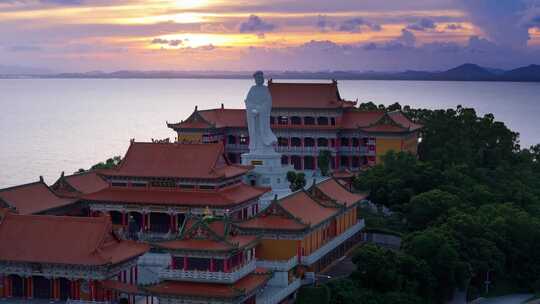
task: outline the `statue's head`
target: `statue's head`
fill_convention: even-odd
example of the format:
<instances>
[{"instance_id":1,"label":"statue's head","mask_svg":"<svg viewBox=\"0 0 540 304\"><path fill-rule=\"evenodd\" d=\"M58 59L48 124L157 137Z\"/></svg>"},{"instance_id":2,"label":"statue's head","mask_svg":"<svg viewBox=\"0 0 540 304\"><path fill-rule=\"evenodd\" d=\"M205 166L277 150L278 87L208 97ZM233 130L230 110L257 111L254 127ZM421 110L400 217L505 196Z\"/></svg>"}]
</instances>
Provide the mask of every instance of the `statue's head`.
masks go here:
<instances>
[{"instance_id":1,"label":"statue's head","mask_svg":"<svg viewBox=\"0 0 540 304\"><path fill-rule=\"evenodd\" d=\"M257 71L253 74L254 80L255 78L255 83L258 85L263 85L264 83L264 75L262 71Z\"/></svg>"}]
</instances>

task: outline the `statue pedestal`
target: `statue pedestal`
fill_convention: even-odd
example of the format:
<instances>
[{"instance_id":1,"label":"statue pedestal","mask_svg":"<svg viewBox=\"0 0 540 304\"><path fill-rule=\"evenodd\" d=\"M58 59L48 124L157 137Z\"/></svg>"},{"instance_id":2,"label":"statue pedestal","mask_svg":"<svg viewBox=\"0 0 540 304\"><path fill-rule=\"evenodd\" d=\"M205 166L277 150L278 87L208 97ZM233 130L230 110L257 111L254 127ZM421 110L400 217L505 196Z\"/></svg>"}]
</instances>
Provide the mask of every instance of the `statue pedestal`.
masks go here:
<instances>
[{"instance_id":1,"label":"statue pedestal","mask_svg":"<svg viewBox=\"0 0 540 304\"><path fill-rule=\"evenodd\" d=\"M293 170L291 166L283 166L281 163L281 154L274 152L261 154L255 153L250 153L242 154L242 165L252 165L255 167L251 172L246 175L246 183L254 186L265 187L270 187L272 190L261 197L260 202L260 211L266 208L277 194L278 199L291 193L288 180L287 179L287 172Z\"/></svg>"}]
</instances>

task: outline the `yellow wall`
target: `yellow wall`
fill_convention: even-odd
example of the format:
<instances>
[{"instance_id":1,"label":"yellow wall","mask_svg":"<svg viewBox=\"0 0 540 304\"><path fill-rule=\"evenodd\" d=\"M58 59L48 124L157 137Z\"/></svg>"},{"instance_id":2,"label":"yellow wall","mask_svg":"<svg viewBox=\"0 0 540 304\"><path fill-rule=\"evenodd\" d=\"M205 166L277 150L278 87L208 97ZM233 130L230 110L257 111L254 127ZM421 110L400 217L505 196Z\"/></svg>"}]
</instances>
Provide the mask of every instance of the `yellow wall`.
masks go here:
<instances>
[{"instance_id":1,"label":"yellow wall","mask_svg":"<svg viewBox=\"0 0 540 304\"><path fill-rule=\"evenodd\" d=\"M202 133L179 133L178 136L178 140L179 142L186 141L197 142L202 141Z\"/></svg>"},{"instance_id":2,"label":"yellow wall","mask_svg":"<svg viewBox=\"0 0 540 304\"><path fill-rule=\"evenodd\" d=\"M265 260L287 260L291 258L297 254L297 240L276 240L262 239L257 248L257 258Z\"/></svg>"},{"instance_id":3,"label":"yellow wall","mask_svg":"<svg viewBox=\"0 0 540 304\"><path fill-rule=\"evenodd\" d=\"M377 163L381 163L381 157L391 150L398 152L402 150L401 149L402 145L401 144L402 142L400 138L382 138L378 137L377 139L376 137L376 158Z\"/></svg>"},{"instance_id":4,"label":"yellow wall","mask_svg":"<svg viewBox=\"0 0 540 304\"><path fill-rule=\"evenodd\" d=\"M418 141L417 136L415 133L414 136L412 136L406 139L404 139L403 144L403 149L404 151L408 151L414 155L418 154L417 153Z\"/></svg>"}]
</instances>

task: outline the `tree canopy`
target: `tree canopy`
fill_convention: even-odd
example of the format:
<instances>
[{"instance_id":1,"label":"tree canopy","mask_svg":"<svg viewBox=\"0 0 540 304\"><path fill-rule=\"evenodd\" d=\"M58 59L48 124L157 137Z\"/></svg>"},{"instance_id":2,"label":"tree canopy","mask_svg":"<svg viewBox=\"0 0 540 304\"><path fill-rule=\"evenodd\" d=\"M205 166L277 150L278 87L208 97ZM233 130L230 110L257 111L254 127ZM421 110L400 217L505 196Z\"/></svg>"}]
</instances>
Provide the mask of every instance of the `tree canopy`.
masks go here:
<instances>
[{"instance_id":1,"label":"tree canopy","mask_svg":"<svg viewBox=\"0 0 540 304\"><path fill-rule=\"evenodd\" d=\"M390 152L383 157L381 163L357 176L354 181L355 189L369 192L371 202L389 207L393 212L393 221L404 224L391 226L404 236L400 253L365 245L358 251L354 259L357 269L346 281L329 284L333 296L341 296L344 286L353 286L359 294L376 294L378 303L383 303L393 291L401 294L408 303L443 303L451 297L456 288L482 289L488 272L495 287L500 281L509 281L524 291L540 291L540 205L540 144L523 150L519 143L519 134L507 128L504 123L496 121L492 114L478 116L475 110L459 106L455 109L441 110L414 109L394 104L385 110L401 110L412 120L423 125L417 156L406 153ZM360 104L359 110L375 110L375 103ZM340 303L355 303L352 296L344 296ZM369 220L378 224L390 222ZM430 286L426 290L419 286Z\"/></svg>"}]
</instances>

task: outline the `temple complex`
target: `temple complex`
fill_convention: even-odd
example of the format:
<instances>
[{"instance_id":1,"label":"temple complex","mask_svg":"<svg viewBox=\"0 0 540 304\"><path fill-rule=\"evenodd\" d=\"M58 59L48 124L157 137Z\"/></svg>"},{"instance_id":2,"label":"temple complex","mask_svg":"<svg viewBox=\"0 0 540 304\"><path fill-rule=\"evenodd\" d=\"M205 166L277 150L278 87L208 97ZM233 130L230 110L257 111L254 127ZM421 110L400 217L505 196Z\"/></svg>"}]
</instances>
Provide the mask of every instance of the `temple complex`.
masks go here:
<instances>
[{"instance_id":1,"label":"temple complex","mask_svg":"<svg viewBox=\"0 0 540 304\"><path fill-rule=\"evenodd\" d=\"M281 83L270 80L268 85L272 98L273 107L270 122L273 131L278 138L277 152L282 153L282 164L291 165L297 170L317 170L317 157L321 151L328 150L331 154L331 166L333 170L348 169L356 171L362 167L376 164L387 151L408 151L416 155L418 136L421 126L412 122L402 112L363 111L356 108L356 102L348 101L341 98L336 80L329 83ZM249 140L247 129L246 114L244 109L226 109L222 104L221 108L205 110L196 109L188 118L178 123L168 123L167 126L177 132L178 142L200 142L207 143L222 142L225 146L225 152L232 163L241 163L241 154L248 152Z\"/></svg>"},{"instance_id":2,"label":"temple complex","mask_svg":"<svg viewBox=\"0 0 540 304\"><path fill-rule=\"evenodd\" d=\"M178 131L178 142L131 142L127 151L119 164L109 169L92 170L69 175L64 174L50 187L42 181L0 190L0 294L3 298L46 299L76 304L102 303L189 304L211 303L222 304L292 304L299 287L317 282L317 277L362 241L363 220L358 212L360 203L366 199L367 194L351 192L354 172L362 166L375 164L387 150L415 152L419 126L411 122L400 112L361 111L355 108L355 103L341 99L336 83L274 83L264 86L262 72L256 72L256 84L250 91L250 130L256 139L249 148L245 110L223 109L196 111L185 121L168 126ZM286 176L287 170L316 170L318 153L325 150L330 152L333 172L331 177L317 176L308 186L291 193Z\"/></svg>"}]
</instances>

